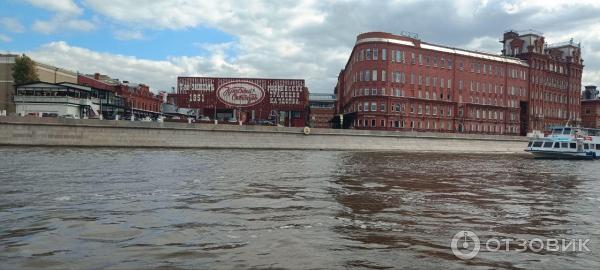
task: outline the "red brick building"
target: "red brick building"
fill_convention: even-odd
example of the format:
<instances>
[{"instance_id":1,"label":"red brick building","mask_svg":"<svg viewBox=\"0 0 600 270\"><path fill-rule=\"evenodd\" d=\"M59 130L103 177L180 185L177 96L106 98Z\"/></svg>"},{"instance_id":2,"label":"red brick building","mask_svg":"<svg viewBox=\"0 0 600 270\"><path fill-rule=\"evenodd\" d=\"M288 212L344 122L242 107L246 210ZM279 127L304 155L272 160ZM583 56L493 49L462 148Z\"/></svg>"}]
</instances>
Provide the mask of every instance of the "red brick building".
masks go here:
<instances>
[{"instance_id":1,"label":"red brick building","mask_svg":"<svg viewBox=\"0 0 600 270\"><path fill-rule=\"evenodd\" d=\"M100 91L101 99L104 100L103 108L111 109L109 105L114 104L114 111L107 114L119 114L121 117L128 116L133 112L135 116L139 118L147 116L153 117L158 116L161 112L161 106L162 102L161 98L152 93L147 85L143 84L132 84L127 81L122 82L116 79L113 79L107 76L97 73L93 75L78 75L78 84L86 85Z\"/></svg>"},{"instance_id":2,"label":"red brick building","mask_svg":"<svg viewBox=\"0 0 600 270\"><path fill-rule=\"evenodd\" d=\"M347 65L340 73L336 90L338 98L337 112L344 115L344 128L427 131L502 134L523 134L534 129L530 116L530 101L531 69L538 71L535 78L536 91L534 108L543 107L542 112L558 116L578 116L578 108L571 94L567 94L563 86L563 96L558 97L555 92L557 82L541 75L551 72L559 78L558 72L548 71L548 61L543 69L531 68L526 60L510 56L512 54L497 55L459 49L422 42L417 38L378 32L359 34ZM568 65L573 73L572 78L561 83L570 83L567 87L577 89L581 76L581 65L579 61L579 66L573 63ZM536 62L540 59L535 52L527 55L513 50L512 55L527 59L534 59L530 55L536 55ZM559 118L542 118L543 122L538 125L543 127L557 123ZM545 103L546 80L553 82L552 91ZM521 36L505 35L504 43L513 44L507 37L517 38ZM570 46L569 52L578 51L578 47ZM581 60L577 57L567 61ZM563 72L568 68L564 62Z\"/></svg>"},{"instance_id":3,"label":"red brick building","mask_svg":"<svg viewBox=\"0 0 600 270\"><path fill-rule=\"evenodd\" d=\"M600 128L600 99L599 92L595 85L585 86L585 91L583 92L582 99L581 115L582 117L582 126L589 128Z\"/></svg>"},{"instance_id":4,"label":"red brick building","mask_svg":"<svg viewBox=\"0 0 600 270\"><path fill-rule=\"evenodd\" d=\"M554 44L547 44L541 33L530 30L525 32L507 31L503 36L503 55L517 57L527 62L529 79L528 90L528 101L521 103L521 125L523 129L534 130L543 130L550 126L557 125L565 125L569 120L572 124L581 122L581 82L583 67L583 62L581 55L580 45L572 41Z\"/></svg>"},{"instance_id":5,"label":"red brick building","mask_svg":"<svg viewBox=\"0 0 600 270\"><path fill-rule=\"evenodd\" d=\"M178 77L177 95L175 93L177 107L197 109L200 116L214 120L233 122L241 121L245 123L271 123L287 126L302 127L307 124L308 112L308 90L305 84L304 80L286 79L229 78L201 77Z\"/></svg>"},{"instance_id":6,"label":"red brick building","mask_svg":"<svg viewBox=\"0 0 600 270\"><path fill-rule=\"evenodd\" d=\"M149 116L157 114L160 114L162 100L149 90L149 86L144 84L134 84L124 81L124 82L116 86L117 94L121 96L125 99L125 105L130 108L134 108L134 113L141 115Z\"/></svg>"}]
</instances>

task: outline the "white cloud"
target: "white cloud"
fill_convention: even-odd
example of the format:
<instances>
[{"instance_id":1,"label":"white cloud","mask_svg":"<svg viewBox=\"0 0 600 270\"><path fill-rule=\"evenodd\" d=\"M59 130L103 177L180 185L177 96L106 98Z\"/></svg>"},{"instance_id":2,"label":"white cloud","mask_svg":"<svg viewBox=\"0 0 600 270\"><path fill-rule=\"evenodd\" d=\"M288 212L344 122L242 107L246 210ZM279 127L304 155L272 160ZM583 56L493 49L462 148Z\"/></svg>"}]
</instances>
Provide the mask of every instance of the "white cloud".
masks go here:
<instances>
[{"instance_id":1,"label":"white cloud","mask_svg":"<svg viewBox=\"0 0 600 270\"><path fill-rule=\"evenodd\" d=\"M51 34L60 31L79 31L86 32L94 30L97 26L91 21L78 18L84 11L76 3L71 0L28 0L29 3L37 7L51 11L55 13L51 19L47 20L35 20L32 27L34 31L45 34Z\"/></svg>"},{"instance_id":2,"label":"white cloud","mask_svg":"<svg viewBox=\"0 0 600 270\"><path fill-rule=\"evenodd\" d=\"M37 7L52 11L59 13L80 14L82 10L74 1L70 0L26 0L31 4Z\"/></svg>"},{"instance_id":3,"label":"white cloud","mask_svg":"<svg viewBox=\"0 0 600 270\"><path fill-rule=\"evenodd\" d=\"M499 45L498 47L499 42L498 38L496 38L488 36L484 36L482 37L478 37L474 38L468 43L464 45L460 46L460 48L468 49L469 50L474 50L489 53L496 54L500 54L500 51L498 51Z\"/></svg>"},{"instance_id":4,"label":"white cloud","mask_svg":"<svg viewBox=\"0 0 600 270\"><path fill-rule=\"evenodd\" d=\"M4 17L0 18L0 27L1 27L6 30L13 32L19 33L25 31L25 27L22 25L18 19L11 17Z\"/></svg>"},{"instance_id":5,"label":"white cloud","mask_svg":"<svg viewBox=\"0 0 600 270\"><path fill-rule=\"evenodd\" d=\"M93 30L96 28L95 24L89 21L69 17L65 17L58 15L47 21L37 20L33 22L32 28L34 31L45 34L51 34L60 31L72 30L75 31L88 32Z\"/></svg>"},{"instance_id":6,"label":"white cloud","mask_svg":"<svg viewBox=\"0 0 600 270\"><path fill-rule=\"evenodd\" d=\"M13 39L8 36L1 34L0 35L0 41L3 42L8 42L13 41L11 40Z\"/></svg>"},{"instance_id":7,"label":"white cloud","mask_svg":"<svg viewBox=\"0 0 600 270\"><path fill-rule=\"evenodd\" d=\"M122 30L117 30L113 32L115 39L120 40L141 40L145 39L143 33L139 30L128 30L120 29Z\"/></svg>"},{"instance_id":8,"label":"white cloud","mask_svg":"<svg viewBox=\"0 0 600 270\"><path fill-rule=\"evenodd\" d=\"M36 50L27 53L38 61L85 73L101 73L124 80L149 84L152 90L168 90L176 84L176 77L182 75L210 75L215 76L225 74L232 76L244 76L250 74L256 74L255 70L251 67L231 63L224 55L222 46L207 48L210 52L210 56L206 57L194 56L173 57L160 61L142 59L130 56L108 53L97 52L87 49L70 45L63 41L47 43Z\"/></svg>"}]
</instances>

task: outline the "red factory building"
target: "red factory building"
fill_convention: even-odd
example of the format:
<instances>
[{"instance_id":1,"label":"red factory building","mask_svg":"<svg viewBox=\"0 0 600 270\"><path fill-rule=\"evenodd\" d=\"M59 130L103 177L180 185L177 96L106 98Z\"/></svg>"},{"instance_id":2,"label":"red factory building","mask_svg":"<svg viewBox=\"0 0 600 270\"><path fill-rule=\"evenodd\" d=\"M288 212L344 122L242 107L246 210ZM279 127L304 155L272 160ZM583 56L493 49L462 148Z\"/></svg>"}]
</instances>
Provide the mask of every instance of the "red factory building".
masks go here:
<instances>
[{"instance_id":1,"label":"red factory building","mask_svg":"<svg viewBox=\"0 0 600 270\"><path fill-rule=\"evenodd\" d=\"M254 124L269 123L295 127L303 127L307 125L308 111L308 90L303 80L291 79L228 78L207 77L178 77L177 86L176 101L177 107L198 109L199 117L212 120L216 119L222 122L236 122L241 121L248 124Z\"/></svg>"},{"instance_id":2,"label":"red factory building","mask_svg":"<svg viewBox=\"0 0 600 270\"><path fill-rule=\"evenodd\" d=\"M150 91L149 86L142 84L134 84L127 81L120 81L98 73L91 75L78 74L78 83L84 85L92 87L98 91L102 102L103 113L114 116L116 114L121 117L130 116L132 112L137 118L150 117L155 117L161 114L161 108L162 100ZM110 111L105 112L106 108ZM112 105L114 109L110 110Z\"/></svg>"},{"instance_id":3,"label":"red factory building","mask_svg":"<svg viewBox=\"0 0 600 270\"><path fill-rule=\"evenodd\" d=\"M547 46L541 33L508 31L500 42L505 46L501 55L459 49L424 42L413 36L376 32L360 34L345 67L339 74L336 92L338 98L337 113L343 115L343 128L391 130L402 130L524 135L533 130L542 130L550 126L580 121L580 95L582 63L579 46L571 42Z\"/></svg>"}]
</instances>

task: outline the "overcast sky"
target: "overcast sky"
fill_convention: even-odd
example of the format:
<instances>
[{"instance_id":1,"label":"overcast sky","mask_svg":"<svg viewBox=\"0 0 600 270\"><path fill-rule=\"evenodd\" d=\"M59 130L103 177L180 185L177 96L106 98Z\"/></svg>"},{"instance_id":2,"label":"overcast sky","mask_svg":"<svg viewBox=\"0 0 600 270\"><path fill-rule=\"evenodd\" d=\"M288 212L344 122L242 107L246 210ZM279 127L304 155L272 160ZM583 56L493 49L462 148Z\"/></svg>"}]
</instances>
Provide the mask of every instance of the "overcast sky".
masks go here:
<instances>
[{"instance_id":1,"label":"overcast sky","mask_svg":"<svg viewBox=\"0 0 600 270\"><path fill-rule=\"evenodd\" d=\"M42 62L85 73L99 72L120 79L149 84L153 90L168 90L175 85L177 76L226 76L292 78L305 79L311 92L332 92L340 69L344 67L358 33L372 31L399 33L403 31L416 32L423 41L499 54L502 46L498 41L505 30L512 29L520 30L533 29L544 33L547 43L567 41L571 38L581 43L584 62L583 85L600 83L600 1L440 1L282 1L136 0L26 0L1 0L0 5L0 53L25 53Z\"/></svg>"}]
</instances>

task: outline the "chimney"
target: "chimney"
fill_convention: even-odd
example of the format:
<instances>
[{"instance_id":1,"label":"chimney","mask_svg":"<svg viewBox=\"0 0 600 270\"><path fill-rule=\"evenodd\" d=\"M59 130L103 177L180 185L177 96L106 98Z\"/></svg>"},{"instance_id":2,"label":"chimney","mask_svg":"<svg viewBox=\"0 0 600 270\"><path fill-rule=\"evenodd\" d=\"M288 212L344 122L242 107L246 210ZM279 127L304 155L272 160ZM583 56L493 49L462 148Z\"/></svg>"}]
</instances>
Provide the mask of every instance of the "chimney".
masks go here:
<instances>
[{"instance_id":1,"label":"chimney","mask_svg":"<svg viewBox=\"0 0 600 270\"><path fill-rule=\"evenodd\" d=\"M100 78L100 73L94 73L94 78L95 80L99 80Z\"/></svg>"}]
</instances>

